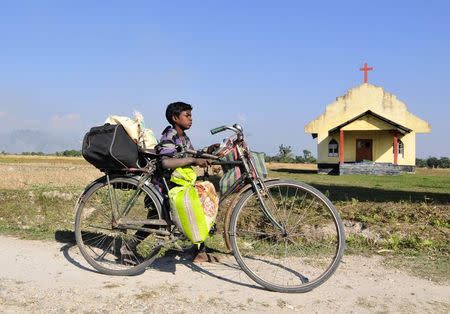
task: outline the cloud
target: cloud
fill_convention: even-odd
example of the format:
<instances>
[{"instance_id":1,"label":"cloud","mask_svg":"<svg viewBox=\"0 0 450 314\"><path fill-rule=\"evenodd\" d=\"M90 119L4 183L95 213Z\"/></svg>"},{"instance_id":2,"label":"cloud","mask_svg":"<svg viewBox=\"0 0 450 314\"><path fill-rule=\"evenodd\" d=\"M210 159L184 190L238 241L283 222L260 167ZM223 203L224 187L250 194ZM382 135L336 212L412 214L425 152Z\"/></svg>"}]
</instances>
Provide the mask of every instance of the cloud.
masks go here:
<instances>
[{"instance_id":1,"label":"cloud","mask_svg":"<svg viewBox=\"0 0 450 314\"><path fill-rule=\"evenodd\" d=\"M7 116L7 113L5 112L0 111L0 118L3 118Z\"/></svg>"},{"instance_id":2,"label":"cloud","mask_svg":"<svg viewBox=\"0 0 450 314\"><path fill-rule=\"evenodd\" d=\"M78 124L81 119L80 118L80 114L72 113L69 114L60 116L61 115L54 115L51 119L51 125L58 128L63 127L65 128L73 126Z\"/></svg>"},{"instance_id":3,"label":"cloud","mask_svg":"<svg viewBox=\"0 0 450 314\"><path fill-rule=\"evenodd\" d=\"M52 153L69 149L79 149L81 146L79 142L79 134L59 134L63 132L56 132L25 129L20 129L18 130L13 130L4 134L0 133L0 151L4 150L4 151L12 153L30 152L32 151L37 152Z\"/></svg>"}]
</instances>

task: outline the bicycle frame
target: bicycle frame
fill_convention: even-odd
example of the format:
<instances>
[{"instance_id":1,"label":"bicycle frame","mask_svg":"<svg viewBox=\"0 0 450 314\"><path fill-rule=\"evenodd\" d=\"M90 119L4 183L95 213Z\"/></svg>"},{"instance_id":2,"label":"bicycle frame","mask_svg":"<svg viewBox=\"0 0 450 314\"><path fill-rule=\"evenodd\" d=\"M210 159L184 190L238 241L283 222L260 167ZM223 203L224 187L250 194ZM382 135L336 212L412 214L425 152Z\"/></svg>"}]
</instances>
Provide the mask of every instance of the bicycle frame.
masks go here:
<instances>
[{"instance_id":1,"label":"bicycle frame","mask_svg":"<svg viewBox=\"0 0 450 314\"><path fill-rule=\"evenodd\" d=\"M284 227L276 220L270 212L270 210L264 200L263 195L264 194L268 195L268 191L263 179L260 176L250 156L250 151L244 139L243 128L239 125L236 124L231 127L224 126L211 130L211 134L215 134L227 130L233 131L237 136L235 140L233 140L233 148L236 148L237 152L237 161L233 162L224 162L222 161L216 164L227 165L231 165L242 164L244 169L243 174L235 183L221 198L220 202L221 202L230 195L238 191L241 187L245 186L247 182L251 184L252 188L257 195L258 199L261 204L264 215L279 229L285 233ZM202 154L198 151L196 156L200 155L202 157L217 159L217 156L206 154ZM231 136L230 138L227 140L231 140Z\"/></svg>"},{"instance_id":2,"label":"bicycle frame","mask_svg":"<svg viewBox=\"0 0 450 314\"><path fill-rule=\"evenodd\" d=\"M222 127L212 130L212 134L227 130L234 131L238 137L231 137L213 154L183 151L199 158L211 159L215 165L226 165L237 171L234 167L239 167L241 175L220 197L219 202L223 207L225 200L233 196L224 214L223 233L226 247L231 251L241 269L254 281L269 290L280 292L307 292L320 285L334 273L344 252L345 242L344 226L336 209L327 197L313 187L303 183L287 180L272 179L267 180L257 171L258 159L254 158L244 138L242 128L236 125L232 127ZM152 150L141 150L142 155L148 162L145 167L137 169L123 169L116 172L106 172L104 176L90 183L78 200L76 207L75 230L76 240L82 254L88 263L101 273L112 275L135 275L145 270L157 257L163 247L167 248L174 242L188 239L172 220L169 202L169 186L164 174L161 160ZM217 157L228 153L233 149L233 161L224 161ZM317 254L310 251L317 248Z\"/></svg>"},{"instance_id":3,"label":"bicycle frame","mask_svg":"<svg viewBox=\"0 0 450 314\"><path fill-rule=\"evenodd\" d=\"M145 185L149 186L155 170L154 163L155 162L149 161L149 166L142 169L129 169L126 171L130 172L132 177L136 177L135 173L140 173L140 177L138 180L138 185L132 196L127 201L123 210L119 210L117 200L110 181L110 174L106 173L106 179L108 187L108 192L112 208L112 223L115 228L120 229L131 229L146 232L163 236L171 236L173 233L163 230L147 228L144 226L168 226L168 221L161 219L156 219L136 220L124 219L121 217L127 216L139 196L142 192L142 187ZM165 206L162 205L163 211L166 211ZM164 212L165 217L169 217L166 212ZM117 208L113 208L115 203ZM115 202L113 200L114 197Z\"/></svg>"},{"instance_id":4,"label":"bicycle frame","mask_svg":"<svg viewBox=\"0 0 450 314\"><path fill-rule=\"evenodd\" d=\"M228 129L233 131L237 134L237 138L232 142L237 151L237 161L220 161L217 156L198 151L187 150L186 152L195 156L214 160L213 165L223 165L238 166L243 168L242 175L230 188L227 192L220 197L219 204L220 204L231 195L239 191L246 186L250 184L251 187L256 194L262 208L263 213L271 223L283 232L285 231L283 226L279 223L271 213L269 208L264 199L264 194L268 195L266 186L263 179L260 176L250 156L249 149L243 137L242 127L224 127L224 130ZM138 221L122 220L120 217L126 216L134 204L141 192L144 185L151 185L151 179L153 178L156 168L155 162L149 160L151 167L140 169L130 169L129 171L141 172L138 186L136 190L127 202L122 211L118 208L111 208L113 215L113 223L115 227L120 228L134 229L161 235L172 235L168 231L146 228L142 225L156 225L165 226L173 224L170 218L170 209L167 203L167 197L169 190L168 184L162 175L163 188L167 191L161 195L164 197L163 207L163 214L166 220L142 220ZM113 198L113 194L109 176L107 173L106 178L108 183L109 195L112 204L114 203Z\"/></svg>"},{"instance_id":5,"label":"bicycle frame","mask_svg":"<svg viewBox=\"0 0 450 314\"><path fill-rule=\"evenodd\" d=\"M245 151L243 152L241 147L238 144L236 147L238 152L238 156L241 156L246 172L250 176L251 182L250 182L262 206L263 213L276 227L285 232L284 227L274 218L269 209L261 193L261 191L267 194L267 188L264 183L264 180L260 176L256 170L256 168L252 160L249 156L249 152L247 147L244 141L241 142L244 144ZM251 175L255 176L252 179Z\"/></svg>"}]
</instances>

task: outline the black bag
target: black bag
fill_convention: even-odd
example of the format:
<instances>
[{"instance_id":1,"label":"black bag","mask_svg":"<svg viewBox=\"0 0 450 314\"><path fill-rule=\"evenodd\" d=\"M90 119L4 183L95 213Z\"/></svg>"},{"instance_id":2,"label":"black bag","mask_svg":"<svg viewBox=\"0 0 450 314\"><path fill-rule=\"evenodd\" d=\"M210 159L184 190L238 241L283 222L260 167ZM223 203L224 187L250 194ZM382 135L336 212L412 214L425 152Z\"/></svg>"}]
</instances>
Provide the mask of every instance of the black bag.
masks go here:
<instances>
[{"instance_id":1,"label":"black bag","mask_svg":"<svg viewBox=\"0 0 450 314\"><path fill-rule=\"evenodd\" d=\"M131 139L125 130L122 125L116 125L104 124L106 125L91 128L91 130L84 136L82 147L82 155L86 160L97 168L103 171L114 170L123 170L129 168L139 168L138 162L139 158L138 147L136 143Z\"/></svg>"}]
</instances>

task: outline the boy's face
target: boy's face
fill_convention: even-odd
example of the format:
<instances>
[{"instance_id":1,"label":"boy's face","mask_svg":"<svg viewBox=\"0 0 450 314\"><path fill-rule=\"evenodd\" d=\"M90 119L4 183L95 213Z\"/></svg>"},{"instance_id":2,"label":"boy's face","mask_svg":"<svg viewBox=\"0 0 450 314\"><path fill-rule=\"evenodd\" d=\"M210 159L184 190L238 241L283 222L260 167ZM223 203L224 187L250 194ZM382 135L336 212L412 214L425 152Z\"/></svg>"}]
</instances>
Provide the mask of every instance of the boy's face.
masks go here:
<instances>
[{"instance_id":1,"label":"boy's face","mask_svg":"<svg viewBox=\"0 0 450 314\"><path fill-rule=\"evenodd\" d=\"M182 111L179 116L173 116L173 120L175 124L179 126L182 130L186 130L190 128L192 125L192 115L191 110L185 110L187 111Z\"/></svg>"}]
</instances>

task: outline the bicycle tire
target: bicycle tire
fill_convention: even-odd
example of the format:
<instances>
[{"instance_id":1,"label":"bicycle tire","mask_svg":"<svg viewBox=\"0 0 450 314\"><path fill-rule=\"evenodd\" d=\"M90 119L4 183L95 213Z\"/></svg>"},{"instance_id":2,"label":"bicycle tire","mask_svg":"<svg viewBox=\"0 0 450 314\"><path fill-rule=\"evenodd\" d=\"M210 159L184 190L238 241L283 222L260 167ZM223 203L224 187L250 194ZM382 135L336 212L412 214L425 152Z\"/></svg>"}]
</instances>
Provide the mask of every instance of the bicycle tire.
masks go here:
<instances>
[{"instance_id":1,"label":"bicycle tire","mask_svg":"<svg viewBox=\"0 0 450 314\"><path fill-rule=\"evenodd\" d=\"M112 226L112 216L113 201L118 207L123 206L129 195L133 195L135 191L139 188L139 195L131 207L127 217L131 217L135 219L162 219L162 204L154 192L146 186L139 187L137 179L130 177L116 177L110 179L111 195L108 187L108 183L105 177L90 185L81 196L76 207L75 230L76 241L80 251L85 259L91 266L102 274L118 276L133 276L141 273L154 261L162 247L160 241L156 239L154 235L147 232L139 235L143 231L130 230L125 228L117 229ZM163 226L150 226L162 230Z\"/></svg>"},{"instance_id":2,"label":"bicycle tire","mask_svg":"<svg viewBox=\"0 0 450 314\"><path fill-rule=\"evenodd\" d=\"M229 233L233 254L244 272L257 283L269 290L286 293L300 293L307 292L324 283L336 270L344 253L345 243L345 237L343 223L335 207L328 198L315 188L303 183L291 181L280 180L266 183L268 192L263 201L269 205L269 209L276 221L280 222L284 230L277 229L262 209L256 193L253 189L245 193L235 207L230 222Z\"/></svg>"},{"instance_id":3,"label":"bicycle tire","mask_svg":"<svg viewBox=\"0 0 450 314\"><path fill-rule=\"evenodd\" d=\"M230 205L227 208L224 215L223 224L224 227L223 234L224 239L226 248L231 252L232 251L231 244L229 238L229 226L231 218L233 211L240 199L243 194L252 188L251 184L247 184L232 197ZM276 181L280 181L280 179L276 178L270 178L264 180L265 183L270 182Z\"/></svg>"}]
</instances>

